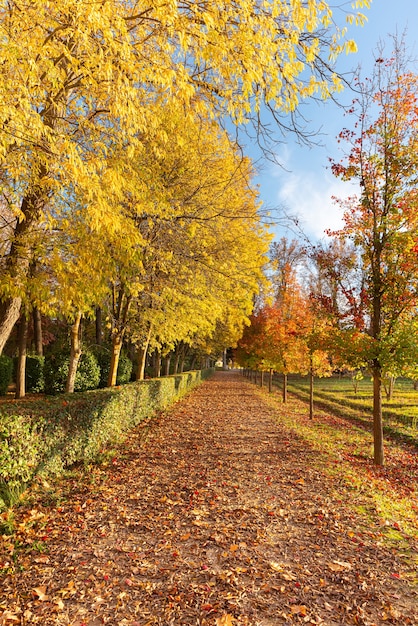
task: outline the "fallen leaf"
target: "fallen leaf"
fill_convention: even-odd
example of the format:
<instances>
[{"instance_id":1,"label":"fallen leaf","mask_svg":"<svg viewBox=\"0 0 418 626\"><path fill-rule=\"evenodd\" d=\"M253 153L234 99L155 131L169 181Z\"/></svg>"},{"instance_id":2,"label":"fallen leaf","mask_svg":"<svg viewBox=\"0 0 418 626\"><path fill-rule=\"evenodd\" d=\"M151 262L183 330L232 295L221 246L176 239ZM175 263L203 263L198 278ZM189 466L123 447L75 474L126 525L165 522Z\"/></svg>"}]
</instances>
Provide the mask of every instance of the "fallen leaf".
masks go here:
<instances>
[{"instance_id":1,"label":"fallen leaf","mask_svg":"<svg viewBox=\"0 0 418 626\"><path fill-rule=\"evenodd\" d=\"M32 593L36 596L38 600L42 602L47 601L49 600L49 596L46 593L46 588L47 587L43 586L41 587L37 587L33 589Z\"/></svg>"},{"instance_id":2,"label":"fallen leaf","mask_svg":"<svg viewBox=\"0 0 418 626\"><path fill-rule=\"evenodd\" d=\"M228 614L225 614L219 618L216 619L216 626L233 626L235 619L232 615Z\"/></svg>"},{"instance_id":3,"label":"fallen leaf","mask_svg":"<svg viewBox=\"0 0 418 626\"><path fill-rule=\"evenodd\" d=\"M191 533L186 533L180 537L181 542L182 541L185 541L189 539L191 535Z\"/></svg>"},{"instance_id":4,"label":"fallen leaf","mask_svg":"<svg viewBox=\"0 0 418 626\"><path fill-rule=\"evenodd\" d=\"M14 613L10 611L6 610L0 617L1 618L1 622L2 624L13 623L18 623L20 622L20 618Z\"/></svg>"},{"instance_id":5,"label":"fallen leaf","mask_svg":"<svg viewBox=\"0 0 418 626\"><path fill-rule=\"evenodd\" d=\"M272 560L269 564L270 566L274 571L281 572L283 571L283 567L280 564L280 563L273 561Z\"/></svg>"},{"instance_id":6,"label":"fallen leaf","mask_svg":"<svg viewBox=\"0 0 418 626\"><path fill-rule=\"evenodd\" d=\"M351 563L347 562L337 561L333 561L332 563L328 563L328 567L333 571L337 572L338 571L350 570L353 568L352 567Z\"/></svg>"},{"instance_id":7,"label":"fallen leaf","mask_svg":"<svg viewBox=\"0 0 418 626\"><path fill-rule=\"evenodd\" d=\"M306 616L308 611L307 607L304 605L291 605L291 610L292 614Z\"/></svg>"}]
</instances>

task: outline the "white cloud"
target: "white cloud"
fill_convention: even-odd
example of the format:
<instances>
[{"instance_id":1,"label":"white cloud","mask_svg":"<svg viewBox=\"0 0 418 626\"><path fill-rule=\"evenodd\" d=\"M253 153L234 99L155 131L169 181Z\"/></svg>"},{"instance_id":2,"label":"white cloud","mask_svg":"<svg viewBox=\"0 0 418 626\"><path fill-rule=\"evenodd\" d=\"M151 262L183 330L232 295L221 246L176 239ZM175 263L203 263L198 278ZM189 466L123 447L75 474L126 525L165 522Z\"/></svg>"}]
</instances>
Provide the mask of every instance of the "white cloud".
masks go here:
<instances>
[{"instance_id":1,"label":"white cloud","mask_svg":"<svg viewBox=\"0 0 418 626\"><path fill-rule=\"evenodd\" d=\"M342 227L342 208L332 198L344 199L357 194L358 188L353 184L336 179L331 173L322 168L306 170L306 161L301 168L295 168L291 163L290 153L286 150L280 157L285 169L275 166L271 173L275 180L276 194L276 201L288 215L297 218L300 228L310 239L318 239L323 238L327 229L336 230Z\"/></svg>"}]
</instances>

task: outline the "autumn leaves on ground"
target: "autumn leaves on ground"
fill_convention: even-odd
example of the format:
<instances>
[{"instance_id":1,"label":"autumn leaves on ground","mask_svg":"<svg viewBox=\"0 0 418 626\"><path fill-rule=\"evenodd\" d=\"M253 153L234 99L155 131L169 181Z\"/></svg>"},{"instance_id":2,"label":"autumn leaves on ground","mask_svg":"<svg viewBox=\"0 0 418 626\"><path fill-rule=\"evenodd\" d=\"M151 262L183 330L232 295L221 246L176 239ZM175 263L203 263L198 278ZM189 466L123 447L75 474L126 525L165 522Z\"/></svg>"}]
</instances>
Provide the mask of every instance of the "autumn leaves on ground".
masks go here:
<instances>
[{"instance_id":1,"label":"autumn leaves on ground","mask_svg":"<svg viewBox=\"0 0 418 626\"><path fill-rule=\"evenodd\" d=\"M136 430L112 459L84 474L75 473L59 487L51 485L48 498L15 509L15 535L3 536L0 624L117 625L247 625L304 624L343 625L417 624L417 586L413 576L414 534L397 525L398 541L389 544L383 530L385 523L371 506L366 484L350 492L342 472L327 472L325 456L289 426L289 413L304 405L293 398L288 406L270 398L235 372L220 372L163 415Z\"/></svg>"}]
</instances>

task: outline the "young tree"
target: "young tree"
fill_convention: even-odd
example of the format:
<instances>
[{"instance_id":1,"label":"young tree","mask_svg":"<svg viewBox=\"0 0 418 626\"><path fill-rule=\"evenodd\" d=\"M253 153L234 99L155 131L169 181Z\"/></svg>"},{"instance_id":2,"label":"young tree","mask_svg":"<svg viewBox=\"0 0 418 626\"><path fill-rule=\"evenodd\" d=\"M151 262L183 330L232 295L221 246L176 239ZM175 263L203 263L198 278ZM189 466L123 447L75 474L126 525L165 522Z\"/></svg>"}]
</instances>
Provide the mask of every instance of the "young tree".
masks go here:
<instances>
[{"instance_id":1,"label":"young tree","mask_svg":"<svg viewBox=\"0 0 418 626\"><path fill-rule=\"evenodd\" d=\"M348 157L341 162L332 164L334 174L346 180L358 179L361 189L360 198L348 200L344 216L345 224L338 237L351 239L359 251L364 275L364 288L358 295L367 314L365 331L371 339L367 356L373 379L373 412L374 462L379 465L384 465L383 431L381 398L382 376L390 355L399 355L399 331L416 313L418 290L418 194L416 186L418 171L418 76L405 70L404 63L405 57L402 48L398 46L392 59L385 60L381 54L376 60L374 74L370 83L359 85L363 97L351 111L354 116L360 107L354 131L342 131L341 139L350 142L351 148Z\"/></svg>"}]
</instances>

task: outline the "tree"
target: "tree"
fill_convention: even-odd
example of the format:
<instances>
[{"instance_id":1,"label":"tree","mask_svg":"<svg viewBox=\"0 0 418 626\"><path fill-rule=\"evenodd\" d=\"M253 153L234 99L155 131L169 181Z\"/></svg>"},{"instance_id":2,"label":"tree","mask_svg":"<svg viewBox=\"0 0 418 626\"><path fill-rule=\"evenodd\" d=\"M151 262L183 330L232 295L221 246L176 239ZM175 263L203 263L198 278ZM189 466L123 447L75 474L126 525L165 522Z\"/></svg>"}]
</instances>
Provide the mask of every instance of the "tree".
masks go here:
<instances>
[{"instance_id":1,"label":"tree","mask_svg":"<svg viewBox=\"0 0 418 626\"><path fill-rule=\"evenodd\" d=\"M161 107L154 131L142 136L144 150L138 150L133 158L122 153L109 164L126 182L122 193L114 196L114 203L119 203L126 218L123 237L108 232L107 261L112 266L110 282L111 302L107 308L112 326L113 355L108 384L113 384L123 337L127 333L140 352L139 377L143 376L145 349L163 351L165 356L179 341L189 345L212 336L220 321L231 326L234 319L239 328L251 309L253 294L257 291L269 238L260 221L256 189L251 186L252 166L217 123L200 115L185 117L181 109Z\"/></svg>"},{"instance_id":2,"label":"tree","mask_svg":"<svg viewBox=\"0 0 418 626\"><path fill-rule=\"evenodd\" d=\"M284 236L279 242L274 242L270 249L271 271L274 305L266 308L267 322L266 332L273 338L274 362L273 369L283 374L283 402L287 402L287 377L289 373L303 371L306 358L306 346L303 340L306 316L309 312L306 306L306 300L303 295L299 280L299 275L306 260L306 251L297 240L288 241Z\"/></svg>"},{"instance_id":3,"label":"tree","mask_svg":"<svg viewBox=\"0 0 418 626\"><path fill-rule=\"evenodd\" d=\"M243 336L238 345L237 359L242 365L254 369L276 371L283 375L282 395L283 402L287 402L287 377L289 373L307 371L307 345L305 339L306 326L309 315L309 307L298 280L298 271L305 257L305 252L298 242L283 238L278 242L273 243L270 250L270 264L269 271L272 295L260 303L256 312L251 318L250 327L245 329Z\"/></svg>"},{"instance_id":4,"label":"tree","mask_svg":"<svg viewBox=\"0 0 418 626\"><path fill-rule=\"evenodd\" d=\"M85 204L86 218L93 230L110 229L121 232L124 217L102 188L111 186L119 192L125 181L116 175L103 186L103 172L115 151L125 150L130 155L141 149L143 133L155 126L154 104L161 101L169 108L173 102L202 113L210 110L212 115L229 115L236 124L253 121L259 130L260 111L264 103L284 132L288 128L279 115L295 112L300 100L309 97L327 97L342 86L329 61L342 52L355 50L354 42L344 40L345 31L334 26L332 11L324 0L312 0L307 7L304 0L295 0L278 5L272 0L261 4L253 0L194 2L169 2L142 7L128 0L110 0L98 3L82 0L61 0L58 4L40 0L11 1L0 3L2 34L0 50L0 152L3 231L0 294L0 349L1 353L19 314L32 253L31 232L41 224L47 224L55 215L58 196L69 208L76 197L89 195L90 202ZM363 21L361 14L348 16L348 21ZM368 6L369 0L358 0L358 6Z\"/></svg>"},{"instance_id":5,"label":"tree","mask_svg":"<svg viewBox=\"0 0 418 626\"><path fill-rule=\"evenodd\" d=\"M353 116L359 111L354 131L342 131L341 139L350 142L351 148L347 158L332 165L334 174L346 180L358 179L361 190L360 198L349 199L344 216L345 225L337 236L351 239L358 249L364 274L364 289L357 295L367 314L365 330L371 339L367 356L373 379L373 416L374 462L378 465L384 465L383 430L381 396L382 378L384 370L396 355L399 364L399 334L402 328L415 317L418 292L418 192L416 186L418 171L418 76L405 70L405 57L401 46L397 46L392 59L384 60L381 53L376 60L374 73L370 83L358 85L363 97L351 111Z\"/></svg>"}]
</instances>

